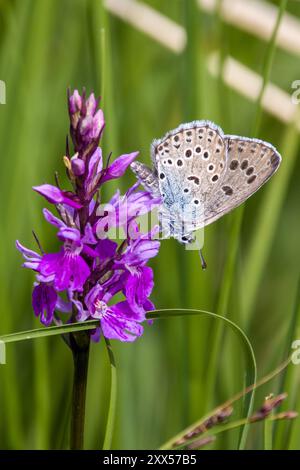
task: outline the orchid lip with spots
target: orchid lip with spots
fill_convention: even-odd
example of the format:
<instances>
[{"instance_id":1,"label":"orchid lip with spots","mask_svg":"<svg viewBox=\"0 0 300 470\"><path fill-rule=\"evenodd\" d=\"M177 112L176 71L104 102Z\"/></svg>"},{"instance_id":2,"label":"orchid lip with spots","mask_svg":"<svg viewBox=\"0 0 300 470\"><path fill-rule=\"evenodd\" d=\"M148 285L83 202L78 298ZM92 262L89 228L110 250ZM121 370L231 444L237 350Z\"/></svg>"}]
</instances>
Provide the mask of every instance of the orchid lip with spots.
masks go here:
<instances>
[{"instance_id":1,"label":"orchid lip with spots","mask_svg":"<svg viewBox=\"0 0 300 470\"><path fill-rule=\"evenodd\" d=\"M142 335L146 311L154 309L154 305L149 299L154 285L152 268L147 265L148 261L158 254L160 242L155 239L156 227L145 233L141 231L137 219L140 215L148 214L160 204L160 197L154 197L147 191L137 191L137 184L130 188L124 196L117 192L108 203L103 204L100 195L102 185L113 179L121 178L128 167L137 158L138 152L134 152L123 154L108 165L103 164L102 149L98 146L105 126L104 115L93 93L88 97L76 90L68 95L68 104L70 120L70 134L74 149L74 154L70 155L68 142L66 154L63 160L72 186L71 190L48 184L34 186L34 190L56 207L58 217L46 208L42 211L46 221L55 227L60 247L56 253L37 252L26 248L18 240L15 245L25 259L23 266L34 271L36 277L32 294L32 302L34 313L45 326L91 319L99 319L99 327L92 334L92 339L97 341L101 336L126 342L130 342ZM122 229L124 235L119 243L109 238L107 232L108 225ZM122 294L123 300L114 301L115 294Z\"/></svg>"}]
</instances>

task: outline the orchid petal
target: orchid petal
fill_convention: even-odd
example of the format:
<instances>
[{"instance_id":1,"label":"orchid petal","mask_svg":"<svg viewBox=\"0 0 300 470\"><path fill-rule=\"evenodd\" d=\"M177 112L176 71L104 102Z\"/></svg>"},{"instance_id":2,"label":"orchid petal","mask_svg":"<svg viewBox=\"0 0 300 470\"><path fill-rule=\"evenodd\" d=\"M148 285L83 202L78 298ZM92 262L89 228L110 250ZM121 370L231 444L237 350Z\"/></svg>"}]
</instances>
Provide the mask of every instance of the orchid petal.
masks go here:
<instances>
[{"instance_id":1,"label":"orchid petal","mask_svg":"<svg viewBox=\"0 0 300 470\"><path fill-rule=\"evenodd\" d=\"M76 209L80 209L83 205L77 201L75 195L61 190L55 186L48 184L42 185L33 187L34 190L46 198L50 203L57 204L65 204L70 206Z\"/></svg>"}]
</instances>

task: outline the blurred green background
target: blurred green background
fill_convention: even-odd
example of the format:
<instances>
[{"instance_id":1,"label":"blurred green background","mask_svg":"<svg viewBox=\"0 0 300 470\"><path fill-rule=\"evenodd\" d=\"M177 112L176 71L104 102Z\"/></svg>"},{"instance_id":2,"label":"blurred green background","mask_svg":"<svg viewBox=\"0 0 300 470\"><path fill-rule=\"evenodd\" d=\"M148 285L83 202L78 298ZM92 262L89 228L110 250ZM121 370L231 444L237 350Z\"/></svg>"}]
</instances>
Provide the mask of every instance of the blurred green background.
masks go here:
<instances>
[{"instance_id":1,"label":"blurred green background","mask_svg":"<svg viewBox=\"0 0 300 470\"><path fill-rule=\"evenodd\" d=\"M103 143L105 156L112 150L114 156L136 150L140 150L140 161L149 162L150 141L183 122L198 119L209 119L218 123L225 133L252 136L259 107L224 84L220 78L213 78L207 68L208 56L218 50L224 60L228 54L259 74L267 74L268 43L231 25L223 23L220 14L203 12L193 0L145 0L145 3L183 27L187 34L187 47L177 54L123 20L109 13L100 0L0 0L0 79L6 83L6 104L0 105L1 190L0 299L0 334L40 327L31 309L32 274L20 268L21 258L14 245L16 238L35 250L31 229L35 229L46 251L57 251L58 244L52 228L48 227L41 214L43 202L30 188L35 185L53 181L55 169L66 184L62 159L68 127L66 92L68 86L101 95L107 123ZM292 340L300 337L298 307L296 295L299 272L299 180L300 174L298 133L293 123L286 124L264 112L255 136L273 143L283 155L283 165L269 183L247 202L244 211L237 210L206 229L204 252L209 268L203 273L197 252L187 251L173 240L163 242L159 255L152 263L156 281L153 299L158 308L185 307L203 309L225 315L245 330L254 347L260 376L272 370L290 353ZM179 318L159 321L146 328L143 338L132 344L113 344L117 362L118 378L117 419L112 448L154 448L242 388L245 369L242 347L229 328L220 329L212 319ZM7 345L7 365L0 365L0 449L44 449L67 448L72 374L72 358L61 338L54 338ZM106 422L110 383L109 366L104 342L92 346L89 375L86 424L86 449L101 449ZM292 82L300 77L300 57L278 48L271 69L271 81L290 95ZM271 381L256 393L256 408L269 393L286 390L290 394L285 407L300 410L299 386L300 366L290 365L285 379ZM300 449L300 419L282 424L275 429L274 444L276 448ZM233 431L219 436L211 448L235 449L238 433ZM262 425L257 423L250 431L246 447L258 449L263 447ZM300 3L289 0L286 9L300 20ZM121 183L123 191L136 180L129 170ZM115 189L114 184L109 184L103 197L108 197ZM240 406L236 406L234 417L240 418Z\"/></svg>"}]
</instances>

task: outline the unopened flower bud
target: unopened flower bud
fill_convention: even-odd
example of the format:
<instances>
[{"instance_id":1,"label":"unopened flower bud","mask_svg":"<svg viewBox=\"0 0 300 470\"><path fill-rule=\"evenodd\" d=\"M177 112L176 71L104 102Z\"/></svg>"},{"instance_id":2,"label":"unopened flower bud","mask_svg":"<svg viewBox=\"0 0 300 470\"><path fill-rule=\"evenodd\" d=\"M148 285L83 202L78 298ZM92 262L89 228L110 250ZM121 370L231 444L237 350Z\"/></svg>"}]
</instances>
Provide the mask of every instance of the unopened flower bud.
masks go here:
<instances>
[{"instance_id":1,"label":"unopened flower bud","mask_svg":"<svg viewBox=\"0 0 300 470\"><path fill-rule=\"evenodd\" d=\"M85 100L85 91L81 96L77 89L71 94L69 95L68 102L70 121L70 131L74 146L75 152L79 153L80 158L85 159L93 153L98 146L99 142L105 123L103 113L101 109L97 110L99 101L95 97L93 93Z\"/></svg>"},{"instance_id":2,"label":"unopened flower bud","mask_svg":"<svg viewBox=\"0 0 300 470\"><path fill-rule=\"evenodd\" d=\"M76 176L80 176L84 174L85 170L85 162L77 156L75 154L75 156L71 158L71 165L72 173Z\"/></svg>"}]
</instances>

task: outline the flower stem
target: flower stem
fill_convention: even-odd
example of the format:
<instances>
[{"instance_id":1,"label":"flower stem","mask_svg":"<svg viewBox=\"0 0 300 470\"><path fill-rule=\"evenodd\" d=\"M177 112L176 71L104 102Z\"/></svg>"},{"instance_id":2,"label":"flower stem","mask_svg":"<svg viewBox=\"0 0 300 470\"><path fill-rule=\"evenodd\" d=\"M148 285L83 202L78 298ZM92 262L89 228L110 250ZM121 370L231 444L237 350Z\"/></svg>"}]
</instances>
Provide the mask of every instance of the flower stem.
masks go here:
<instances>
[{"instance_id":1,"label":"flower stem","mask_svg":"<svg viewBox=\"0 0 300 470\"><path fill-rule=\"evenodd\" d=\"M73 388L72 401L71 418L70 441L70 446L71 450L81 450L84 446L84 435L85 413L86 392L88 371L88 367L90 343L90 338L86 331L71 335L71 346L73 357L74 368L73 381Z\"/></svg>"}]
</instances>

